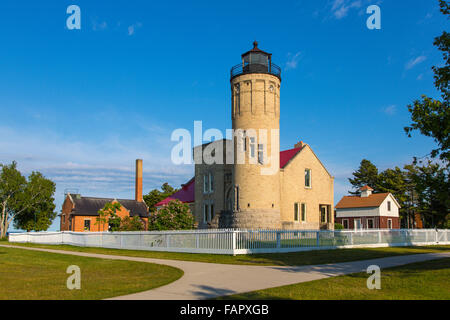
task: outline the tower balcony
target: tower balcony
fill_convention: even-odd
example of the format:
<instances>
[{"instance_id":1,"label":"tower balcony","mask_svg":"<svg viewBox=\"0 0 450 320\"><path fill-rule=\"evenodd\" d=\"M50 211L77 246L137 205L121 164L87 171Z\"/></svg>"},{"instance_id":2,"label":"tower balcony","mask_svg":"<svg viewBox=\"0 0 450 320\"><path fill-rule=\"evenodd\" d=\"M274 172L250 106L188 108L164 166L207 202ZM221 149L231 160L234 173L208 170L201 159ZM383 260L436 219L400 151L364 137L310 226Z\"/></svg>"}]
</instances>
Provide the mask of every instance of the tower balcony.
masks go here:
<instances>
[{"instance_id":1,"label":"tower balcony","mask_svg":"<svg viewBox=\"0 0 450 320\"><path fill-rule=\"evenodd\" d=\"M277 77L281 80L281 68L277 65L273 63L269 62L271 63L257 63L239 64L235 66L232 68L230 74L232 80L233 78L244 74L259 73L269 74L273 75Z\"/></svg>"}]
</instances>

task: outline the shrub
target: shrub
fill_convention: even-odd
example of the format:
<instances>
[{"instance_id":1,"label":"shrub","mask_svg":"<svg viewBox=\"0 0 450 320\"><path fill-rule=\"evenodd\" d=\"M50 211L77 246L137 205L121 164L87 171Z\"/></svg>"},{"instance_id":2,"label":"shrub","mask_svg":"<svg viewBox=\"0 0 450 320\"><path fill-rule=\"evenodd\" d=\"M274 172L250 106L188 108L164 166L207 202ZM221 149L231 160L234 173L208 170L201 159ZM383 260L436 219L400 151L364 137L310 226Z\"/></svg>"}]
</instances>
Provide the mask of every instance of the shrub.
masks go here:
<instances>
[{"instance_id":1,"label":"shrub","mask_svg":"<svg viewBox=\"0 0 450 320\"><path fill-rule=\"evenodd\" d=\"M131 219L128 215L121 220L120 229L120 231L141 231L145 230L145 226L141 220L137 215L132 218Z\"/></svg>"},{"instance_id":2,"label":"shrub","mask_svg":"<svg viewBox=\"0 0 450 320\"><path fill-rule=\"evenodd\" d=\"M191 212L188 205L183 203L178 200L172 200L158 211L152 214L149 220L149 226L148 230L189 230L194 228L194 217Z\"/></svg>"},{"instance_id":3,"label":"shrub","mask_svg":"<svg viewBox=\"0 0 450 320\"><path fill-rule=\"evenodd\" d=\"M337 223L335 223L334 229L337 230L343 230L344 228L345 227L341 224Z\"/></svg>"}]
</instances>

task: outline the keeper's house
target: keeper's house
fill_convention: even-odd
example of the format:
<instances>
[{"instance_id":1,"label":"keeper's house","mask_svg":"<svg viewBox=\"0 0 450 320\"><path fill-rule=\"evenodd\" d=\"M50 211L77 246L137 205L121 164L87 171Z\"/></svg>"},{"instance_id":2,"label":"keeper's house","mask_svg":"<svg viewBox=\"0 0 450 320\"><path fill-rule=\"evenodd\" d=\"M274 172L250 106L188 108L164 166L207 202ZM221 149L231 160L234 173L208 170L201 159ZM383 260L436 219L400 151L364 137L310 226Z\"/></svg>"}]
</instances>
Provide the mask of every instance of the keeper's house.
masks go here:
<instances>
[{"instance_id":1,"label":"keeper's house","mask_svg":"<svg viewBox=\"0 0 450 320\"><path fill-rule=\"evenodd\" d=\"M344 226L344 229L399 229L400 225L399 212L400 206L397 201L391 193L372 193L373 189L368 186L365 186L360 189L360 195L356 196L344 196L335 207L336 211L336 215L335 222Z\"/></svg>"}]
</instances>

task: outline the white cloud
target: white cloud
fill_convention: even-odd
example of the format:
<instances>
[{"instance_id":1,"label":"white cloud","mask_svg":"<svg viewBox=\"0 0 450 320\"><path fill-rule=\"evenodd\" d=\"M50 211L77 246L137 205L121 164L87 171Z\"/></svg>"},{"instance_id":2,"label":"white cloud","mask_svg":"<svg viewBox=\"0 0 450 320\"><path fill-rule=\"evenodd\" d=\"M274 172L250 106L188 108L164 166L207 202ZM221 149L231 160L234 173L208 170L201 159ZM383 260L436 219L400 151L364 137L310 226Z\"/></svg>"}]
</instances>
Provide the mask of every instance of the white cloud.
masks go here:
<instances>
[{"instance_id":1,"label":"white cloud","mask_svg":"<svg viewBox=\"0 0 450 320\"><path fill-rule=\"evenodd\" d=\"M138 22L129 26L128 27L128 35L130 36L134 35L136 30L141 27L142 27L142 23Z\"/></svg>"},{"instance_id":2,"label":"white cloud","mask_svg":"<svg viewBox=\"0 0 450 320\"><path fill-rule=\"evenodd\" d=\"M100 22L100 23L95 20L93 21L92 22L92 30L95 31L99 31L106 30L108 25L107 25L106 21Z\"/></svg>"},{"instance_id":3,"label":"white cloud","mask_svg":"<svg viewBox=\"0 0 450 320\"><path fill-rule=\"evenodd\" d=\"M409 70L413 68L419 64L425 61L426 60L426 56L422 56L424 55L412 59L406 63L405 68L407 70Z\"/></svg>"},{"instance_id":4,"label":"white cloud","mask_svg":"<svg viewBox=\"0 0 450 320\"><path fill-rule=\"evenodd\" d=\"M395 105L392 105L385 107L383 110L384 113L391 116L395 114L396 114L397 110L397 106Z\"/></svg>"},{"instance_id":5,"label":"white cloud","mask_svg":"<svg viewBox=\"0 0 450 320\"><path fill-rule=\"evenodd\" d=\"M301 52L298 52L293 55L290 53L288 53L288 59L286 63L286 67L285 70L294 69L295 69L298 67L298 63L301 57Z\"/></svg>"},{"instance_id":6,"label":"white cloud","mask_svg":"<svg viewBox=\"0 0 450 320\"><path fill-rule=\"evenodd\" d=\"M364 3L360 0L335 0L332 2L331 9L332 13L336 19L341 19L347 16L350 10L353 9L358 9L362 7Z\"/></svg>"}]
</instances>

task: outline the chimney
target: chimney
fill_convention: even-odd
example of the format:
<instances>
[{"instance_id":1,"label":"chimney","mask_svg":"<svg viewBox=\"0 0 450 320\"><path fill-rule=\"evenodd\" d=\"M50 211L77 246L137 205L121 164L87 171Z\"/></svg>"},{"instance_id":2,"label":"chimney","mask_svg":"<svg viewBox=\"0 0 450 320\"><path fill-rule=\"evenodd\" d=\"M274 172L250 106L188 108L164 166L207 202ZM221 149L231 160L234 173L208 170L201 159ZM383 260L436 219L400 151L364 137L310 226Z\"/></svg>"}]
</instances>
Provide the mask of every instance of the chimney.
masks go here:
<instances>
[{"instance_id":1,"label":"chimney","mask_svg":"<svg viewBox=\"0 0 450 320\"><path fill-rule=\"evenodd\" d=\"M137 159L136 162L136 172L135 191L135 200L141 202L143 202L143 195L142 191L143 187L142 188L143 172L143 160L141 159Z\"/></svg>"},{"instance_id":2,"label":"chimney","mask_svg":"<svg viewBox=\"0 0 450 320\"><path fill-rule=\"evenodd\" d=\"M302 142L304 141L301 141L294 145L294 148L297 148L295 149L299 148L303 148L304 145L306 145Z\"/></svg>"}]
</instances>

